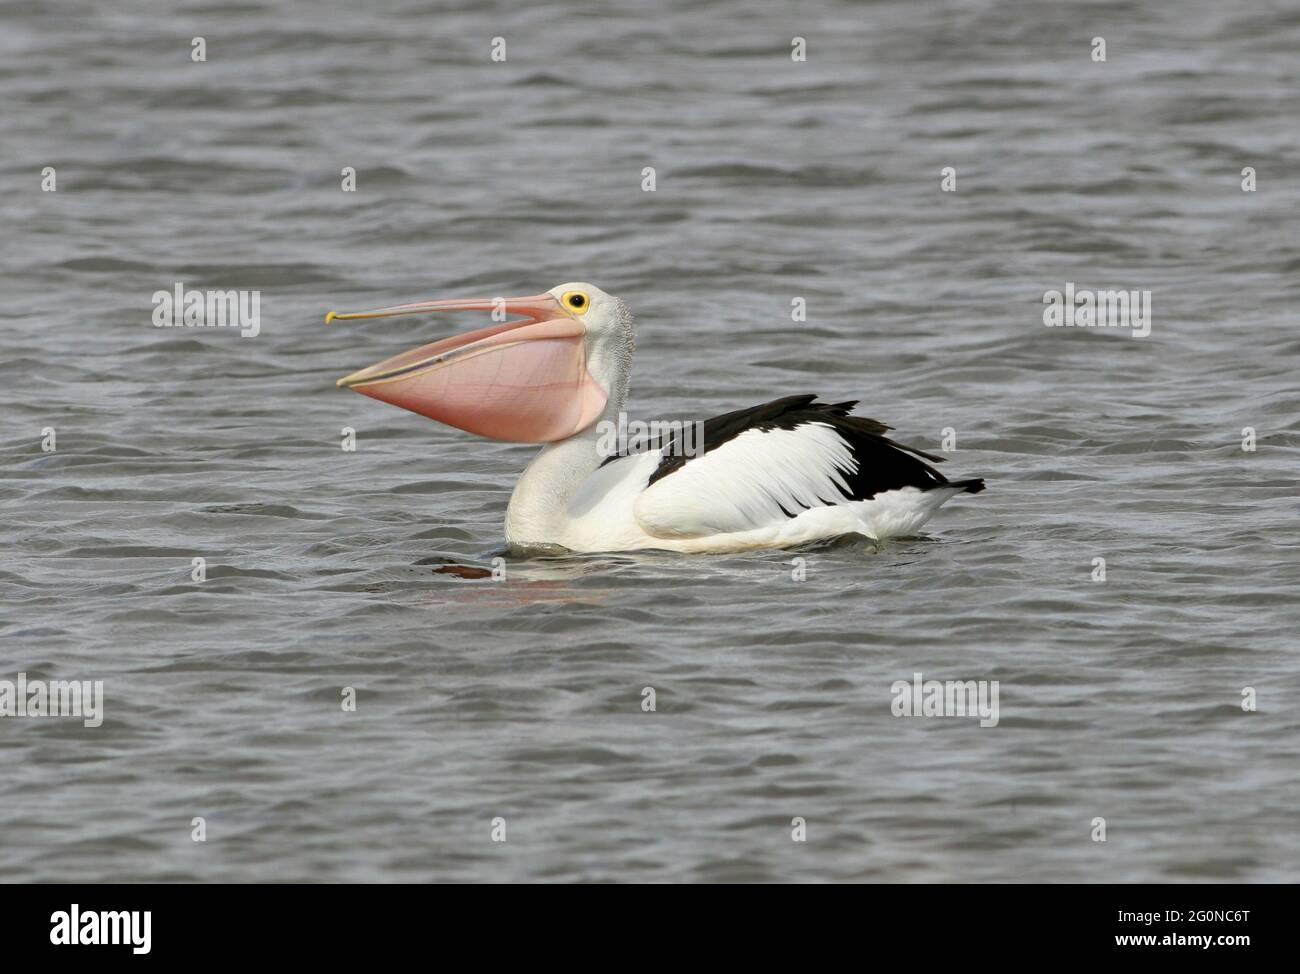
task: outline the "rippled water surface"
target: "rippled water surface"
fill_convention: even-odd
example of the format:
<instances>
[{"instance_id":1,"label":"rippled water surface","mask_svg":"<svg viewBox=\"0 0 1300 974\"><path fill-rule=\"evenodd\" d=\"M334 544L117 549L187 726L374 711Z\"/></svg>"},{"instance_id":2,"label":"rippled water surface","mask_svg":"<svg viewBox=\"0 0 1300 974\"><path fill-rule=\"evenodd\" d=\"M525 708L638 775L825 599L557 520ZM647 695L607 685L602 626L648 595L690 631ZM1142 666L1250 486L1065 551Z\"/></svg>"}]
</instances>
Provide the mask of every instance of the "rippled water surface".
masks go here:
<instances>
[{"instance_id":1,"label":"rippled water surface","mask_svg":"<svg viewBox=\"0 0 1300 974\"><path fill-rule=\"evenodd\" d=\"M9 3L0 37L4 111L0 355L0 678L104 680L104 725L35 718L0 719L0 877L11 880L1280 881L1300 864L1296 485L1300 378L1300 187L1295 162L1300 106L1300 12L1288 4L763 3L509 4L159 4ZM333 387L336 377L456 327L428 317L322 325L323 311L443 296L532 293L576 278L623 296L639 316L631 414L696 418L796 392L849 400L929 451L954 430L946 473L987 478L989 490L952 501L918 537L876 545L861 538L805 552L806 580L793 581L795 553L506 558L504 582L437 571L503 557L502 513L532 447L487 442ZM153 327L150 295L175 286L261 290L261 334ZM1043 327L1043 293L1066 286L1151 290L1152 333ZM999 681L1001 723L893 717L891 684L924 677ZM942 167L955 167L957 192L940 192ZM340 190L342 167L356 167L357 192ZM207 62L190 60L192 37L206 38ZM792 37L807 38L807 61L790 59ZM1092 37L1107 38L1107 61L1090 59Z\"/></svg>"}]
</instances>

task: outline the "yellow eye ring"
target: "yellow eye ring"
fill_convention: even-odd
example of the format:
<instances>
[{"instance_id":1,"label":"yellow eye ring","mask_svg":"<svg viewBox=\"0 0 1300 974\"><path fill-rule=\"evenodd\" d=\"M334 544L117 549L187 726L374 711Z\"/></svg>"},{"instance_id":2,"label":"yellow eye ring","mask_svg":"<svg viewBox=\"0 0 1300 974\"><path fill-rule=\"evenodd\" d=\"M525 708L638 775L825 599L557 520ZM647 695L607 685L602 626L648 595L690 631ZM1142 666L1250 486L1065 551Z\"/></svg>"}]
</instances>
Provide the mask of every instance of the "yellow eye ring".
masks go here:
<instances>
[{"instance_id":1,"label":"yellow eye ring","mask_svg":"<svg viewBox=\"0 0 1300 974\"><path fill-rule=\"evenodd\" d=\"M574 290L565 293L561 299L561 303L568 311L579 314L584 314L588 309L590 305L590 301L587 295L581 291Z\"/></svg>"}]
</instances>

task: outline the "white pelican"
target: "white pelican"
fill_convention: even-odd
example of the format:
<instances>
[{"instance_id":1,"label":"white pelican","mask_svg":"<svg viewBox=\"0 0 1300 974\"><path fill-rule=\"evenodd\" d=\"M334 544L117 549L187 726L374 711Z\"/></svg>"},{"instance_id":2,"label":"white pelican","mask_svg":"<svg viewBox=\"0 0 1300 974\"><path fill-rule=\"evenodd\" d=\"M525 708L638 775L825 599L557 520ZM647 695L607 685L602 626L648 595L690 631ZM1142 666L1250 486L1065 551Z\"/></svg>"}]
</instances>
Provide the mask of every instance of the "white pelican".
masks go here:
<instances>
[{"instance_id":1,"label":"white pelican","mask_svg":"<svg viewBox=\"0 0 1300 974\"><path fill-rule=\"evenodd\" d=\"M702 443L689 444L684 435L662 437L642 451L612 454L605 447L626 403L634 344L632 316L624 302L587 283L569 283L533 297L434 301L353 313L328 313L325 321L468 310L523 317L416 348L340 379L337 384L478 435L509 441L547 444L526 468L512 494L505 517L505 535L511 549L558 546L578 553L657 549L696 553L784 547L855 533L878 539L914 533L954 494L983 490L981 478L951 482L923 461L943 459L891 441L882 422L849 415L855 403L822 404L811 395L790 396L704 421Z\"/></svg>"}]
</instances>

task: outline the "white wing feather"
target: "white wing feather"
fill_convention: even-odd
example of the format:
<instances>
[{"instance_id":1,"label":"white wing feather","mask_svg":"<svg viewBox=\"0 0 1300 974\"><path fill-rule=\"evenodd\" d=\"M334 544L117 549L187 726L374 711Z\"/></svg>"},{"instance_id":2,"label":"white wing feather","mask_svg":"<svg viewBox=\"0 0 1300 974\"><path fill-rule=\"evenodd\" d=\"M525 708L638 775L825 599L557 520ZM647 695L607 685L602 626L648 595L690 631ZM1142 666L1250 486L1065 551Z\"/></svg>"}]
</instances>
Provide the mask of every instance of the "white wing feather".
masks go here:
<instances>
[{"instance_id":1,"label":"white wing feather","mask_svg":"<svg viewBox=\"0 0 1300 974\"><path fill-rule=\"evenodd\" d=\"M689 538L745 531L782 523L807 508L849 502L840 489L848 487L840 470L855 472L858 464L848 445L831 426L820 423L810 423L791 429L749 429L702 456L689 459L680 468L646 488L636 500L632 511L641 528L652 536L664 538Z\"/></svg>"}]
</instances>

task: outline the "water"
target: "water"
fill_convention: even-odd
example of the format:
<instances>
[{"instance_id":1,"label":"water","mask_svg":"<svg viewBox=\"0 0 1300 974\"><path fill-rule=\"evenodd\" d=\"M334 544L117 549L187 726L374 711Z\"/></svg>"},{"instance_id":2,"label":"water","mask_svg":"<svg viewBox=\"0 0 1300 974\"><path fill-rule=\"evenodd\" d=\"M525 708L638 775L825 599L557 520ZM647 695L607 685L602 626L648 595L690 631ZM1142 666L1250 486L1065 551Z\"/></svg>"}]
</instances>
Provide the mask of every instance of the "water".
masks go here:
<instances>
[{"instance_id":1,"label":"water","mask_svg":"<svg viewBox=\"0 0 1300 974\"><path fill-rule=\"evenodd\" d=\"M610 880L1155 881L1294 880L1299 855L1296 475L1300 185L1294 171L1300 14L1282 4L846 4L643 3L627 7L385 4L209 4L161 14L153 3L8 4L1 38L4 120L2 417L0 678L103 679L106 720L0 720L0 875L9 880ZM502 552L503 509L532 447L488 443L334 387L335 378L461 325L433 318L322 324L323 311L442 296L530 293L577 278L624 297L639 315L633 417L700 417L800 391L849 400L930 451L955 430L947 474L988 478L986 493L954 499L918 537L877 546L861 539L806 552L806 581L792 580L794 553L507 558L504 583L437 571L446 564L488 568ZM153 328L151 294L175 286L261 290L261 334ZM1043 327L1042 294L1066 286L1151 290L1152 334ZM892 717L890 685L913 675L1000 681L1000 722ZM191 37L206 37L207 63L190 61ZM1107 62L1089 59L1093 35L1107 37ZM42 167L56 167L57 192L39 191ZM939 191L942 167L957 169L957 192ZM342 167L356 167L357 193L340 191ZM793 36L807 37L808 61L790 60ZM492 37L506 37L507 61L489 60ZM1241 191L1242 167L1257 169L1258 192ZM807 322L791 321L792 298L807 300Z\"/></svg>"}]
</instances>

